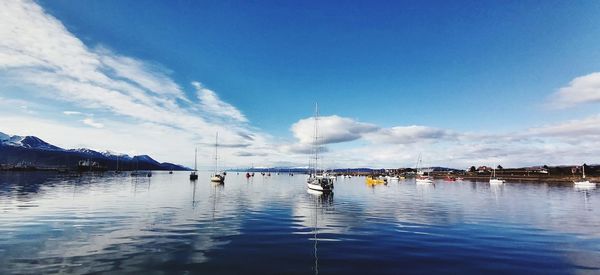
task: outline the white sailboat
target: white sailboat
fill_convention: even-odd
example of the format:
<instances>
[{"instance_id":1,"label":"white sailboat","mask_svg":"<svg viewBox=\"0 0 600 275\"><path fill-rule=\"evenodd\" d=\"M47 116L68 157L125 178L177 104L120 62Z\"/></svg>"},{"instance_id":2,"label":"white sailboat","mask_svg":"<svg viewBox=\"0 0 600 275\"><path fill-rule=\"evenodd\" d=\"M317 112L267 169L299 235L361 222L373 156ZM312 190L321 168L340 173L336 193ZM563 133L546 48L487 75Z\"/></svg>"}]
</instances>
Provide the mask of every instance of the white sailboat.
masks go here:
<instances>
[{"instance_id":1,"label":"white sailboat","mask_svg":"<svg viewBox=\"0 0 600 275\"><path fill-rule=\"evenodd\" d=\"M417 172L416 183L419 184L432 184L433 182L433 178L429 175L430 171L429 173L428 171L428 175L425 175L425 171L421 168L420 168L422 165L422 161L421 154L419 154L419 157L417 162L417 166L416 168Z\"/></svg>"},{"instance_id":2,"label":"white sailboat","mask_svg":"<svg viewBox=\"0 0 600 275\"><path fill-rule=\"evenodd\" d=\"M492 174L489 181L490 184L503 184L505 181L501 179L498 179L496 176L496 169L493 169Z\"/></svg>"},{"instance_id":3,"label":"white sailboat","mask_svg":"<svg viewBox=\"0 0 600 275\"><path fill-rule=\"evenodd\" d=\"M595 187L596 185L596 184L591 182L588 180L586 180L585 169L585 165L583 165L582 168L582 179L574 181L574 185L577 187Z\"/></svg>"},{"instance_id":4,"label":"white sailboat","mask_svg":"<svg viewBox=\"0 0 600 275\"><path fill-rule=\"evenodd\" d=\"M319 152L318 129L318 117L319 115L318 110L318 106L316 103L315 107L315 111L314 140L314 152L315 154L313 171L312 172L307 180L307 184L308 188L314 190L323 192L327 192L332 191L334 187L332 179L328 176L320 172L318 166Z\"/></svg>"},{"instance_id":5,"label":"white sailboat","mask_svg":"<svg viewBox=\"0 0 600 275\"><path fill-rule=\"evenodd\" d=\"M211 182L223 183L225 179L225 177L223 174L219 174L218 171L218 132L216 133L215 146L215 167L213 175L211 175Z\"/></svg>"},{"instance_id":6,"label":"white sailboat","mask_svg":"<svg viewBox=\"0 0 600 275\"><path fill-rule=\"evenodd\" d=\"M190 180L192 180L194 181L198 179L197 168L197 148L195 148L195 162L194 169L190 174Z\"/></svg>"}]
</instances>

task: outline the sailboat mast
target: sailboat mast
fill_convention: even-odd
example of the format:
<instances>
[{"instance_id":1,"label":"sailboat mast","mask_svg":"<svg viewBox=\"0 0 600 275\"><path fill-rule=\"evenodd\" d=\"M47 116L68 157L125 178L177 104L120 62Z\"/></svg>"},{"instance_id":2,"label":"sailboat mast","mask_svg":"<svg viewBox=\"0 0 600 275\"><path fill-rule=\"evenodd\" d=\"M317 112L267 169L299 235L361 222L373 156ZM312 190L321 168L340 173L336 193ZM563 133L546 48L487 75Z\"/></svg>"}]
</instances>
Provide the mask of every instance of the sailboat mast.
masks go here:
<instances>
[{"instance_id":1,"label":"sailboat mast","mask_svg":"<svg viewBox=\"0 0 600 275\"><path fill-rule=\"evenodd\" d=\"M195 160L194 171L197 171L197 148L195 148Z\"/></svg>"},{"instance_id":2,"label":"sailboat mast","mask_svg":"<svg viewBox=\"0 0 600 275\"><path fill-rule=\"evenodd\" d=\"M585 175L585 163L582 167L582 174L583 172L582 178L584 178L584 180L586 176Z\"/></svg>"},{"instance_id":3,"label":"sailboat mast","mask_svg":"<svg viewBox=\"0 0 600 275\"><path fill-rule=\"evenodd\" d=\"M216 175L218 171L218 132L216 133L215 146L215 165L214 174Z\"/></svg>"},{"instance_id":4,"label":"sailboat mast","mask_svg":"<svg viewBox=\"0 0 600 275\"><path fill-rule=\"evenodd\" d=\"M315 103L315 115L314 134L315 157L314 168L314 172L315 176L316 176L318 168L318 155L319 151L318 136L318 121L319 117L318 108L318 103Z\"/></svg>"}]
</instances>

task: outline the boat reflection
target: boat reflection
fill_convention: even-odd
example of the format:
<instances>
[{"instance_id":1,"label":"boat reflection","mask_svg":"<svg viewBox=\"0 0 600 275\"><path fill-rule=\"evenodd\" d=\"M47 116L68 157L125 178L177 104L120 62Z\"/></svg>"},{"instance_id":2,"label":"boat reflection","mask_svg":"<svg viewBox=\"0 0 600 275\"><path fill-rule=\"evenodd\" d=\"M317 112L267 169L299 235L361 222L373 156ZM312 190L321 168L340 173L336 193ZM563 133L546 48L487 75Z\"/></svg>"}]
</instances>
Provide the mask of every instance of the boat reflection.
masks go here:
<instances>
[{"instance_id":1,"label":"boat reflection","mask_svg":"<svg viewBox=\"0 0 600 275\"><path fill-rule=\"evenodd\" d=\"M313 200L314 217L313 224L313 235L312 239L314 242L313 251L314 261L314 265L313 269L316 275L319 273L318 243L319 239L318 235L319 231L319 227L318 223L319 219L319 214L324 216L327 213L324 211L333 205L333 192L324 192L308 189L307 188L307 193L309 193Z\"/></svg>"},{"instance_id":2,"label":"boat reflection","mask_svg":"<svg viewBox=\"0 0 600 275\"><path fill-rule=\"evenodd\" d=\"M574 190L583 194L584 202L585 207L588 208L589 206L589 200L591 197L592 192L595 188L596 190L596 186L579 186L575 185L574 188Z\"/></svg>"},{"instance_id":3,"label":"boat reflection","mask_svg":"<svg viewBox=\"0 0 600 275\"><path fill-rule=\"evenodd\" d=\"M574 185L574 190L579 191L588 191L596 189L596 185Z\"/></svg>"},{"instance_id":4,"label":"boat reflection","mask_svg":"<svg viewBox=\"0 0 600 275\"><path fill-rule=\"evenodd\" d=\"M197 187L196 185L196 181L191 181L189 182L193 185L192 198L192 207L195 208L198 202L197 200L196 202L196 191Z\"/></svg>"},{"instance_id":5,"label":"boat reflection","mask_svg":"<svg viewBox=\"0 0 600 275\"><path fill-rule=\"evenodd\" d=\"M313 201L315 202L313 206L316 208L321 207L328 207L333 205L333 197L334 193L332 192L326 192L318 191L310 189L307 189L307 193L311 195L312 198L313 196Z\"/></svg>"},{"instance_id":6,"label":"boat reflection","mask_svg":"<svg viewBox=\"0 0 600 275\"><path fill-rule=\"evenodd\" d=\"M491 184L489 185L491 193L494 197L496 203L497 205L499 201L499 197L502 196L504 188L504 184Z\"/></svg>"}]
</instances>

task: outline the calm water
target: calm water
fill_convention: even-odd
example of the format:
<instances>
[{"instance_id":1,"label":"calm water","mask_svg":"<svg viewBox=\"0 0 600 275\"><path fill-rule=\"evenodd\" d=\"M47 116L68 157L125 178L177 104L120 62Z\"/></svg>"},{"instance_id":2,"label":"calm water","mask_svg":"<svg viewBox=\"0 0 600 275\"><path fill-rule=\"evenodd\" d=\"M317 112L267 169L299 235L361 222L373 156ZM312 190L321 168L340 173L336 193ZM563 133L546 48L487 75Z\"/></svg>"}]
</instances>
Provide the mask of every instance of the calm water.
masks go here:
<instances>
[{"instance_id":1,"label":"calm water","mask_svg":"<svg viewBox=\"0 0 600 275\"><path fill-rule=\"evenodd\" d=\"M190 182L186 172L172 174L155 172L153 178L131 178L127 176L71 177L38 173L0 173L0 274L21 273L205 273L319 274L478 273L600 273L600 190L576 190L571 186L511 183L496 188L484 182L437 182L431 186L421 186L410 180L369 187L364 182L364 178L337 179L334 194L326 196L308 193L305 187L305 176L274 175L268 179L258 176L248 182L241 174L229 173L225 185L215 185L207 181L209 175L203 173L195 184Z\"/></svg>"}]
</instances>

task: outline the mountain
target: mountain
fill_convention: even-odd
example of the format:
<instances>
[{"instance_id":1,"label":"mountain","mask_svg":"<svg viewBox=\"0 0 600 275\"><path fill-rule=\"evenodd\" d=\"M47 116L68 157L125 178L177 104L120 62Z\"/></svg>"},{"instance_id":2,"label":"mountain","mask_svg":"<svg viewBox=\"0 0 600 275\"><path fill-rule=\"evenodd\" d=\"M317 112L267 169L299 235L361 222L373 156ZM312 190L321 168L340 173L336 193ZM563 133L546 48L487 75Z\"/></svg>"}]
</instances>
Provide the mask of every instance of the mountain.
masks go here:
<instances>
[{"instance_id":1,"label":"mountain","mask_svg":"<svg viewBox=\"0 0 600 275\"><path fill-rule=\"evenodd\" d=\"M23 165L41 168L76 168L79 162L83 160L88 160L96 162L110 170L137 170L188 170L190 169L180 165L169 163L161 163L146 155L142 155L131 157L127 155L114 153L107 151L102 153L87 148L73 149L64 149L50 144L35 136L24 136L10 135L0 132L0 165L9 167L17 165Z\"/></svg>"},{"instance_id":2,"label":"mountain","mask_svg":"<svg viewBox=\"0 0 600 275\"><path fill-rule=\"evenodd\" d=\"M19 147L31 149L55 150L62 150L62 148L52 145L34 136L24 136L26 137L21 136L13 135L15 136L10 136L1 132L0 133L0 142L4 145L14 146Z\"/></svg>"}]
</instances>

